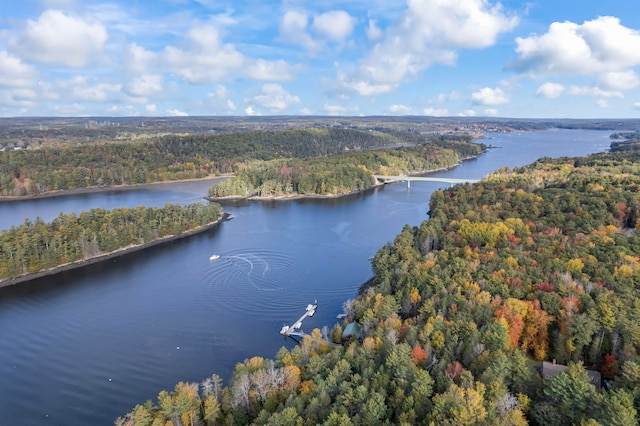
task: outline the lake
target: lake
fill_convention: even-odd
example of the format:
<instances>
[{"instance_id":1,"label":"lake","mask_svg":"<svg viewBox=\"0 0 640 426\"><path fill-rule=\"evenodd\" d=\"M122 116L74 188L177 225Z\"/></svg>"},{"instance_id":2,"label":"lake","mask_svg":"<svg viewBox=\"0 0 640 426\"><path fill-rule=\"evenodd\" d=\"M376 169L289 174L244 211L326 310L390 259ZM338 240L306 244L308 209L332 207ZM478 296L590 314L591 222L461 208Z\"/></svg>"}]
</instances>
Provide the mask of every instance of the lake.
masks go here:
<instances>
[{"instance_id":1,"label":"lake","mask_svg":"<svg viewBox=\"0 0 640 426\"><path fill-rule=\"evenodd\" d=\"M449 184L413 181L409 190L404 183L389 185L368 192L338 199L224 203L224 207L232 219L205 233L104 262L0 290L0 425L112 425L113 421L147 399L154 399L160 390L171 390L178 381L198 381L216 372L227 382L236 363L255 355L273 358L281 346L293 347L296 343L279 335L280 329L300 317L309 303L318 300L317 314L303 322L303 330L309 332L314 328L333 327L346 299L355 298L359 286L372 277L369 258L397 235L405 224L416 226L426 219L431 192ZM610 131L554 130L541 132L494 134L485 142L499 147L454 169L433 176L478 179L500 167L524 165L542 157L579 156L608 149ZM59 214L99 208L150 206L201 201L211 183L199 181L161 185L133 191L95 193L25 201L0 203L0 229L5 229L39 217L49 221ZM221 256L215 262L208 259L213 253Z\"/></svg>"}]
</instances>

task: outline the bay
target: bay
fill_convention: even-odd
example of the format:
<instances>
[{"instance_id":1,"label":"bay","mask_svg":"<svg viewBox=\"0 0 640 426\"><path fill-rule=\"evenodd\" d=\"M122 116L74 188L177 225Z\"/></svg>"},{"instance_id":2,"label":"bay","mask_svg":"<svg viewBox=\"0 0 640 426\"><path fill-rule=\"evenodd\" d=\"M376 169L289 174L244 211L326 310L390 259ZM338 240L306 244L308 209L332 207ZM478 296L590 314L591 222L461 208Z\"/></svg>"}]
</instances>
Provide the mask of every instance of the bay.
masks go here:
<instances>
[{"instance_id":1,"label":"bay","mask_svg":"<svg viewBox=\"0 0 640 426\"><path fill-rule=\"evenodd\" d=\"M416 226L426 219L431 192L449 184L413 181L409 190L402 182L341 199L225 203L224 208L233 218L211 231L123 257L0 290L0 425L108 425L139 403L155 398L161 389L171 390L178 381L200 381L216 372L227 382L236 363L252 356L274 357L280 346L292 347L296 343L279 335L280 328L300 317L308 303L318 300L317 314L303 323L303 330L333 326L345 300L355 298L359 286L373 276L368 258L397 235L405 224ZM607 150L609 131L554 130L541 132L494 134L486 142L498 147L477 158L436 176L477 179L501 167L525 165L541 157L578 156ZM198 181L153 186L125 192L116 191L0 203L0 228L5 229L39 217L49 221L61 212L70 213L95 208L150 206L201 201L211 182ZM211 254L220 254L220 260L209 261Z\"/></svg>"}]
</instances>

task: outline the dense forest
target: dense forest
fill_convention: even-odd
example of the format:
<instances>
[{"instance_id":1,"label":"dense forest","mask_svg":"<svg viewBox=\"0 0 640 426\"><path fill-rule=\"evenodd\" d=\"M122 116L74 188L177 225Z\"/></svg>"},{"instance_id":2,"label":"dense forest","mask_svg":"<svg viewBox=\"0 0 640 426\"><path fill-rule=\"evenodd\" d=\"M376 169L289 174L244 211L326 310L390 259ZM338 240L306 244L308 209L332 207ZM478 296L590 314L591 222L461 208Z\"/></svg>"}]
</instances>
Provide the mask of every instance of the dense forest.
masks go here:
<instances>
[{"instance_id":1,"label":"dense forest","mask_svg":"<svg viewBox=\"0 0 640 426\"><path fill-rule=\"evenodd\" d=\"M209 188L209 194L212 198L233 196L242 197L278 197L296 195L342 195L366 189L375 184L374 174L389 175L404 175L414 173L422 173L455 166L462 159L479 155L486 147L482 144L471 144L468 136L459 135L455 137L440 137L429 142L408 147L350 152L319 158L275 160L265 161L256 160L246 163L238 170L235 178L224 181Z\"/></svg>"},{"instance_id":2,"label":"dense forest","mask_svg":"<svg viewBox=\"0 0 640 426\"><path fill-rule=\"evenodd\" d=\"M157 402L147 401L116 421L117 425L212 424L323 425L400 424L452 425L636 425L640 406L640 296L640 238L635 234L640 224L640 161L636 153L624 152L577 158L543 159L524 167L500 169L475 185L459 185L433 193L430 203L430 219L415 227L405 226L392 243L380 249L372 261L375 276L355 299L345 302L346 319L325 334L316 329L291 350L282 347L273 360L255 357L238 364L226 387L216 374L200 383L179 382L173 390L160 392ZM553 361L568 368L545 380L540 371L541 361ZM600 388L593 385L587 370L600 372L604 386ZM347 324L357 324L360 330L344 339L343 331Z\"/></svg>"},{"instance_id":3,"label":"dense forest","mask_svg":"<svg viewBox=\"0 0 640 426\"><path fill-rule=\"evenodd\" d=\"M222 215L221 205L214 203L195 203L185 206L168 204L161 208L155 207L118 208L111 210L97 208L82 212L78 215L61 213L49 224L38 218L33 222L26 220L22 225L0 232L0 286L4 281L67 264L91 259L120 250L156 241L165 237L174 236L203 227L220 219Z\"/></svg>"},{"instance_id":4,"label":"dense forest","mask_svg":"<svg viewBox=\"0 0 640 426\"><path fill-rule=\"evenodd\" d=\"M403 132L388 133L345 129L308 129L257 131L219 134L167 135L137 142L112 142L83 144L68 146L44 146L36 149L0 150L0 196L24 196L80 188L138 184L174 180L182 180L236 172L244 162L256 159L263 160L318 157L349 151L395 146L411 145L431 140L447 140L449 136L431 135ZM470 136L450 136L456 140L466 138L470 141Z\"/></svg>"}]
</instances>

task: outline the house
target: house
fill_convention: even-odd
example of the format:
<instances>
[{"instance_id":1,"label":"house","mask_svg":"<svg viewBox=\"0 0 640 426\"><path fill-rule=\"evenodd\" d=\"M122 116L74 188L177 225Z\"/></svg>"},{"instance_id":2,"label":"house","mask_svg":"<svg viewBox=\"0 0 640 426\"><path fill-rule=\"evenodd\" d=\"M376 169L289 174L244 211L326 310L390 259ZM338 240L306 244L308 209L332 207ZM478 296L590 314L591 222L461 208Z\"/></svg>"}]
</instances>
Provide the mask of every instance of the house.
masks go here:
<instances>
[{"instance_id":1,"label":"house","mask_svg":"<svg viewBox=\"0 0 640 426\"><path fill-rule=\"evenodd\" d=\"M352 323L347 324L344 329L342 335L342 341L344 342L349 340L354 337L358 339L362 338L361 332L359 324L355 322L350 322Z\"/></svg>"},{"instance_id":2,"label":"house","mask_svg":"<svg viewBox=\"0 0 640 426\"><path fill-rule=\"evenodd\" d=\"M547 380L551 379L556 375L568 368L568 366L560 364L556 364L554 359L553 363L544 361L542 364L542 375L543 379ZM596 389L601 389L601 376L600 372L590 370L586 370L587 373L590 379L590 383L596 387Z\"/></svg>"}]
</instances>

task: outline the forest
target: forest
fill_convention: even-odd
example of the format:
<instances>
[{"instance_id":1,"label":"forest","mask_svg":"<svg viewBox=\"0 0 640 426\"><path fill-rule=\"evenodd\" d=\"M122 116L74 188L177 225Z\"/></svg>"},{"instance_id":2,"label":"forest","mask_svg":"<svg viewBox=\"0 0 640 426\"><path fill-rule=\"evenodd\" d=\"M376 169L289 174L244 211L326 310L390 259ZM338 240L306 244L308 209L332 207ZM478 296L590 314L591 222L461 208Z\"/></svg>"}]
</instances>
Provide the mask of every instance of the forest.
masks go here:
<instances>
[{"instance_id":1,"label":"forest","mask_svg":"<svg viewBox=\"0 0 640 426\"><path fill-rule=\"evenodd\" d=\"M186 206L168 204L161 208L155 207L118 208L111 210L97 208L82 212L77 215L60 213L55 219L48 223L39 218L32 222L27 219L22 225L0 232L0 286L6 281L75 262L81 262L121 250L141 245L202 228L222 218L222 207L216 203L195 203Z\"/></svg>"},{"instance_id":2,"label":"forest","mask_svg":"<svg viewBox=\"0 0 640 426\"><path fill-rule=\"evenodd\" d=\"M363 190L375 184L374 174L387 175L405 175L415 173L422 173L455 166L463 159L477 156L486 149L485 145L468 143L466 136L456 136L459 141L452 138L435 140L407 147L350 152L342 153L320 158L298 158L264 161L258 160L250 161L237 170L235 178L226 180L211 187L209 193L211 200L220 197L281 197L306 195L339 196Z\"/></svg>"},{"instance_id":3,"label":"forest","mask_svg":"<svg viewBox=\"0 0 640 426\"><path fill-rule=\"evenodd\" d=\"M346 318L330 331L315 330L291 350L283 347L272 359L253 357L238 364L226 386L216 373L199 383L179 382L173 390L159 392L158 399L140 404L114 422L118 425L195 425L200 424L331 425L396 424L452 425L636 425L640 406L640 323L640 239L636 234L640 223L640 162L637 152L625 151L577 158L541 159L527 166L497 170L475 185L466 184L436 191L430 201L430 218L418 226L407 226L372 258L374 277L355 299L344 302ZM550 361L568 367L551 378L542 378L541 361ZM346 325L357 323L360 333L342 338ZM603 387L592 385L588 371L600 372Z\"/></svg>"},{"instance_id":4,"label":"forest","mask_svg":"<svg viewBox=\"0 0 640 426\"><path fill-rule=\"evenodd\" d=\"M413 145L430 141L465 140L472 141L469 135L424 135L417 133L368 131L334 128L307 128L303 129L253 131L230 133L169 134L133 142L108 141L69 145L47 145L34 149L4 149L0 151L0 196L26 196L82 188L140 184L173 180L181 180L235 173L246 161L320 157L348 151L356 151L387 147Z\"/></svg>"}]
</instances>

